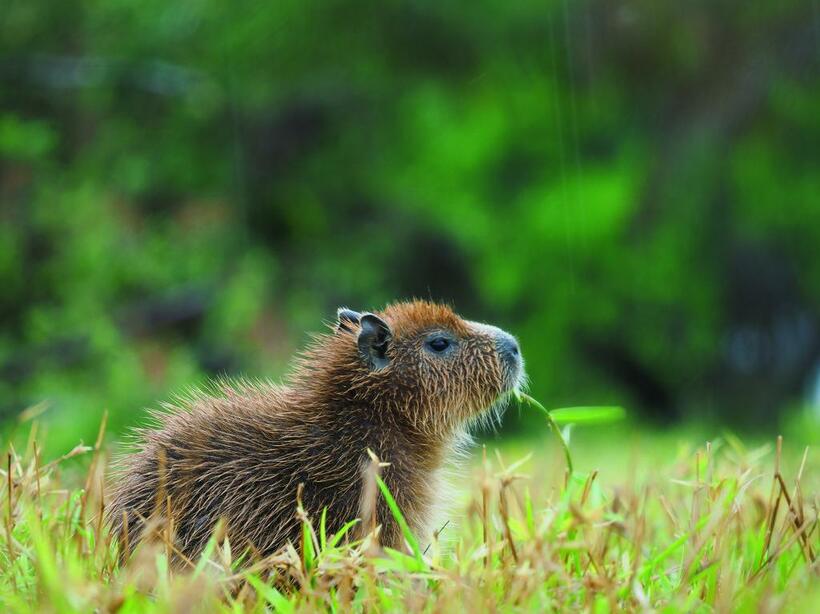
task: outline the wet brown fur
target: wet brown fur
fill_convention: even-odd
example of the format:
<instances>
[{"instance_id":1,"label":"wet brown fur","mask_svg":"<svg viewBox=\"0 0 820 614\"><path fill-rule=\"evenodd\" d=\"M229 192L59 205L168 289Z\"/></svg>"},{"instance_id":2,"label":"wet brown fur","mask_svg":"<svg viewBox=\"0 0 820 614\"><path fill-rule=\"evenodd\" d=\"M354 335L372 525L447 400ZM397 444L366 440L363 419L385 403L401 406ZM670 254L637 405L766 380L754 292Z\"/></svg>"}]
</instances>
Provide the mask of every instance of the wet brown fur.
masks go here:
<instances>
[{"instance_id":1,"label":"wet brown fur","mask_svg":"<svg viewBox=\"0 0 820 614\"><path fill-rule=\"evenodd\" d=\"M388 367L376 371L368 367L357 347L358 324L317 336L297 362L284 386L270 383L218 382L210 392L198 392L153 414L157 425L138 431L136 451L122 456L108 512L109 521L124 550L131 550L143 536L146 519L172 514L176 548L191 559L203 549L218 520L223 519L234 553L249 548L267 556L289 542L299 544L300 526L295 513L297 489L302 483L302 504L315 522L326 506L328 531L334 531L361 513L364 471L369 463L368 448L389 465L382 470L384 479L412 527L422 537L429 534L435 500L440 496L438 474L467 423L484 414L512 386L488 329L462 319L445 306L419 301L392 304L377 314L392 328ZM423 350L424 337L434 330L448 331L459 340L457 352L444 361ZM379 500L376 511L381 544L400 549L404 540L383 500Z\"/></svg>"}]
</instances>

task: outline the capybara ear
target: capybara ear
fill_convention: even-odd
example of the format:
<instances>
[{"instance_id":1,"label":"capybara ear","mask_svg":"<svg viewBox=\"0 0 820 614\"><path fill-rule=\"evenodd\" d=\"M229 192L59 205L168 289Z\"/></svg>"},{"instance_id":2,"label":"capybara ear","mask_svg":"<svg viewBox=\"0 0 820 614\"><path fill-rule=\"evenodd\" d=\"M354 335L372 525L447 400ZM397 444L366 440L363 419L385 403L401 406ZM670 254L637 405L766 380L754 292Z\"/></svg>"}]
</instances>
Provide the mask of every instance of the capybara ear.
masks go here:
<instances>
[{"instance_id":1,"label":"capybara ear","mask_svg":"<svg viewBox=\"0 0 820 614\"><path fill-rule=\"evenodd\" d=\"M360 313L349 309L345 307L340 307L337 311L337 330L344 330L349 332L353 332L353 327L359 324L361 316Z\"/></svg>"},{"instance_id":2,"label":"capybara ear","mask_svg":"<svg viewBox=\"0 0 820 614\"><path fill-rule=\"evenodd\" d=\"M370 368L376 370L386 367L389 363L387 352L389 344L392 338L392 333L387 323L379 317L371 313L366 313L360 316L361 330L358 337L358 345L360 353L367 362Z\"/></svg>"}]
</instances>

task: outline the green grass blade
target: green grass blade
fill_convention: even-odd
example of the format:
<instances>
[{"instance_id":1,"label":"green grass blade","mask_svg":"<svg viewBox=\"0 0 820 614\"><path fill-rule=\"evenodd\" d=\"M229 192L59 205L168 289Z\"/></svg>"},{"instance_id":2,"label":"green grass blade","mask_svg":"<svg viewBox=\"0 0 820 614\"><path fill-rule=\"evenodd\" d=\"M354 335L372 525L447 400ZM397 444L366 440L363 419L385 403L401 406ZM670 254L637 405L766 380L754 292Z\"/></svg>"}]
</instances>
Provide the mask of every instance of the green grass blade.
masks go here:
<instances>
[{"instance_id":1,"label":"green grass blade","mask_svg":"<svg viewBox=\"0 0 820 614\"><path fill-rule=\"evenodd\" d=\"M341 541L351 528L359 522L358 518L353 520L349 521L342 526L340 530L336 532L328 542L328 547L333 548L337 546L340 541Z\"/></svg>"},{"instance_id":2,"label":"green grass blade","mask_svg":"<svg viewBox=\"0 0 820 614\"><path fill-rule=\"evenodd\" d=\"M573 465L569 447L560 430L556 422L549 411L539 402L532 397L522 392L517 392L516 397L519 402L524 402L535 407L543 412L551 429L559 441L564 453L567 466L570 474L573 472Z\"/></svg>"},{"instance_id":3,"label":"green grass blade","mask_svg":"<svg viewBox=\"0 0 820 614\"><path fill-rule=\"evenodd\" d=\"M622 407L616 406L579 406L577 407L567 407L550 410L549 413L557 424L561 424L572 423L581 425L586 424L606 424L621 420L626 416L625 411Z\"/></svg>"},{"instance_id":4,"label":"green grass blade","mask_svg":"<svg viewBox=\"0 0 820 614\"><path fill-rule=\"evenodd\" d=\"M422 567L424 566L423 556L416 538L413 534L400 509L385 483L377 474L375 478L378 486L394 518L398 524L406 541L409 544L416 562Z\"/></svg>"},{"instance_id":5,"label":"green grass blade","mask_svg":"<svg viewBox=\"0 0 820 614\"><path fill-rule=\"evenodd\" d=\"M247 580L253 587L262 599L272 606L275 612L286 614L290 614L295 611L293 604L279 591L274 587L264 582L256 576L252 575L248 575Z\"/></svg>"},{"instance_id":6,"label":"green grass blade","mask_svg":"<svg viewBox=\"0 0 820 614\"><path fill-rule=\"evenodd\" d=\"M193 575L195 577L199 576L212 558L212 557L217 545L217 540L216 533L213 531L209 539L201 553L195 567Z\"/></svg>"},{"instance_id":7,"label":"green grass blade","mask_svg":"<svg viewBox=\"0 0 820 614\"><path fill-rule=\"evenodd\" d=\"M322 513L320 519L319 535L320 545L320 551L324 551L327 547L327 528L326 524L327 514L327 508L326 506L322 508Z\"/></svg>"}]
</instances>

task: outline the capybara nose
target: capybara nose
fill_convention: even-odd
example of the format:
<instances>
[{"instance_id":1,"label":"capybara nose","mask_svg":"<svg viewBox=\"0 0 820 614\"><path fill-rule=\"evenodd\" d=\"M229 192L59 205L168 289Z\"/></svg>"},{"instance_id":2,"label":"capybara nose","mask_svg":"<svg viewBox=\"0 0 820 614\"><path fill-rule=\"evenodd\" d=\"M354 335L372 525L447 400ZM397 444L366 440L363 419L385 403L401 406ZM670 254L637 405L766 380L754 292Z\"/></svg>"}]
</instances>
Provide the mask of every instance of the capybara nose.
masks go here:
<instances>
[{"instance_id":1,"label":"capybara nose","mask_svg":"<svg viewBox=\"0 0 820 614\"><path fill-rule=\"evenodd\" d=\"M503 360L513 367L518 367L521 362L521 356L519 346L517 340L511 335L503 331L499 331L497 335L496 342L497 349Z\"/></svg>"}]
</instances>

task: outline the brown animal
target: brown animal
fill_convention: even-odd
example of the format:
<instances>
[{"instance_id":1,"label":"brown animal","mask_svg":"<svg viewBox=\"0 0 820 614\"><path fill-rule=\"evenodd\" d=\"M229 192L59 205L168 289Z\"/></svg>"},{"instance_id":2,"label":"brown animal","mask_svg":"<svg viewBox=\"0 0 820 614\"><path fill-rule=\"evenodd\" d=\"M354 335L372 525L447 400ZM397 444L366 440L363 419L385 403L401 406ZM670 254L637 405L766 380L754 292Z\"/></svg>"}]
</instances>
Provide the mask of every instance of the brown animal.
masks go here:
<instances>
[{"instance_id":1,"label":"brown animal","mask_svg":"<svg viewBox=\"0 0 820 614\"><path fill-rule=\"evenodd\" d=\"M139 430L137 450L122 458L107 517L126 554L142 539L147 520L158 515L165 522L170 509L177 550L194 558L206 544L218 520L222 518L234 552L250 548L263 555L275 552L288 542L299 544L300 522L295 514L298 488L305 511L316 521L326 507L328 532L337 530L347 521L373 512L363 512L366 470L370 465L369 449L387 464L382 476L413 529L422 540L430 535L433 506L441 494L439 472L470 424L500 411L509 393L523 381L523 364L516 339L498 328L464 320L444 306L418 301L392 304L380 312L361 314L342 308L331 333L316 336L311 346L297 361L286 385L239 383L217 385L217 392L195 394L178 405L164 405L164 411L155 413L156 428ZM374 510L382 545L401 548L404 537L381 497Z\"/></svg>"}]
</instances>

